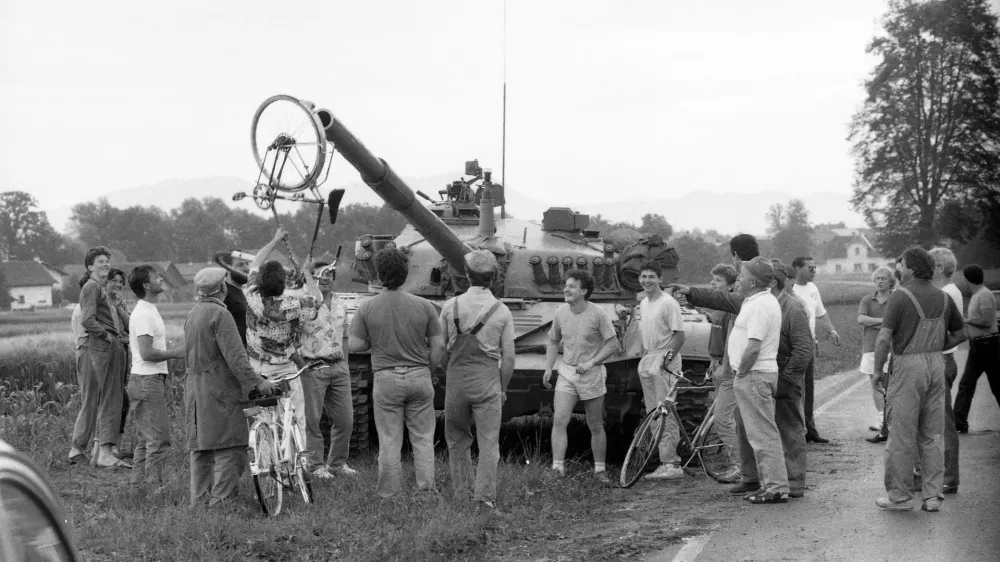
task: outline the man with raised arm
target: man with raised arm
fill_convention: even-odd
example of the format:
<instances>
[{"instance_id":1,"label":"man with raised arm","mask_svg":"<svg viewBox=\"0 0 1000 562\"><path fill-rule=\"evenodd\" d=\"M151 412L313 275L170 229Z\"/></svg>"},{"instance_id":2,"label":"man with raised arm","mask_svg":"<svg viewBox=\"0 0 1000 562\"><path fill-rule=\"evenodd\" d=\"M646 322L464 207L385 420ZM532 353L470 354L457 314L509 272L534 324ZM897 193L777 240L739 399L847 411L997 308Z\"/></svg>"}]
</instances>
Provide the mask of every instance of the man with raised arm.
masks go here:
<instances>
[{"instance_id":1,"label":"man with raised arm","mask_svg":"<svg viewBox=\"0 0 1000 562\"><path fill-rule=\"evenodd\" d=\"M618 348L615 330L610 316L605 310L589 302L596 283L589 272L573 269L566 272L563 292L565 303L556 310L546 348L546 369L541 376L544 388L553 388L553 372L559 353L559 344L563 347L562 362L558 368L553 399L553 425L551 435L553 460L552 473L558 476L565 476L565 455L568 444L567 429L572 412L578 400L584 403L586 418L591 434L591 448L593 452L595 477L602 484L610 483L605 466L607 442L604 426L604 400L607 374L603 362L616 353Z\"/></svg>"}]
</instances>

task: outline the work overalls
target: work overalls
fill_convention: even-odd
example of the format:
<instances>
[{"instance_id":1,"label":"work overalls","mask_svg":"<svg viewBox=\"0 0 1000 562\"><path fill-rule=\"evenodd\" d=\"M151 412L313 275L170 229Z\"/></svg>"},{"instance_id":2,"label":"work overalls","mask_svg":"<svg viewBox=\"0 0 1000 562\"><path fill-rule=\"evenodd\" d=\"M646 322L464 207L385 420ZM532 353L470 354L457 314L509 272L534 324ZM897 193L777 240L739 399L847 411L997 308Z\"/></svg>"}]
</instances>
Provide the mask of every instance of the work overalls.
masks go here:
<instances>
[{"instance_id":1,"label":"work overalls","mask_svg":"<svg viewBox=\"0 0 1000 562\"><path fill-rule=\"evenodd\" d=\"M942 316L938 318L926 318L920 304L909 290L901 287L897 289L910 298L919 316L919 322L916 331L903 352L893 357L891 374L886 395L885 415L889 431L885 452L885 472L884 483L890 500L897 503L913 499L914 470L918 453L922 477L922 499L934 498L943 499L944 457L945 388L943 352L946 332L945 315L948 309L948 296L942 293L944 304Z\"/></svg>"},{"instance_id":2,"label":"work overalls","mask_svg":"<svg viewBox=\"0 0 1000 562\"><path fill-rule=\"evenodd\" d=\"M475 480L474 500L494 503L497 489L497 467L499 460L499 433L502 409L502 387L498 360L487 355L481 348L476 336L486 322L502 304L499 300L484 314L469 332L463 333L460 327L458 302L456 298L453 309L454 325L457 335L451 348L447 370L445 408L445 435L449 450L449 462L454 492L457 498L467 498ZM471 427L474 421L478 440L478 468L474 471L470 450L473 442Z\"/></svg>"}]
</instances>

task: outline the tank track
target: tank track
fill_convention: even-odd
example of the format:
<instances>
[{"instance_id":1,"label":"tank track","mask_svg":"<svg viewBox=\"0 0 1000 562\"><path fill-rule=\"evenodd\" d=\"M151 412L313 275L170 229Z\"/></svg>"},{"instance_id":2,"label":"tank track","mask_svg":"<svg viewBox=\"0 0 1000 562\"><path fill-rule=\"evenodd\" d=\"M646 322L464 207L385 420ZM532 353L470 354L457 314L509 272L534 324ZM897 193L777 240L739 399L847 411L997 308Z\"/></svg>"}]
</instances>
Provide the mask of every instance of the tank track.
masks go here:
<instances>
[{"instance_id":1,"label":"tank track","mask_svg":"<svg viewBox=\"0 0 1000 562\"><path fill-rule=\"evenodd\" d=\"M373 444L374 428L374 419L371 412L369 382L372 377L370 362L364 361L352 361L349 365L351 380L351 386L354 420L354 424L350 442L350 449L352 453L367 450Z\"/></svg>"}]
</instances>

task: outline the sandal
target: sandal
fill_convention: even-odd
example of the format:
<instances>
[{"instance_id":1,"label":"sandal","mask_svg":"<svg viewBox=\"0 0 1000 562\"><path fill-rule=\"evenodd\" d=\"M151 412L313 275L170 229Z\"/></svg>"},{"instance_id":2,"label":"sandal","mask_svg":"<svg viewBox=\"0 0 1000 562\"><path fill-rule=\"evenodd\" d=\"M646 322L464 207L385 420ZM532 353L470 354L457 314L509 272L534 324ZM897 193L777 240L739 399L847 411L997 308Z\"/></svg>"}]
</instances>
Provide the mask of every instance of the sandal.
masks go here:
<instances>
[{"instance_id":1,"label":"sandal","mask_svg":"<svg viewBox=\"0 0 1000 562\"><path fill-rule=\"evenodd\" d=\"M120 459L116 459L115 463L108 465L97 463L98 468L123 469L128 469L130 470L134 467L129 463Z\"/></svg>"},{"instance_id":2,"label":"sandal","mask_svg":"<svg viewBox=\"0 0 1000 562\"><path fill-rule=\"evenodd\" d=\"M770 504L787 503L788 494L784 493L766 492L761 493L752 494L745 497L746 500L754 504Z\"/></svg>"}]
</instances>

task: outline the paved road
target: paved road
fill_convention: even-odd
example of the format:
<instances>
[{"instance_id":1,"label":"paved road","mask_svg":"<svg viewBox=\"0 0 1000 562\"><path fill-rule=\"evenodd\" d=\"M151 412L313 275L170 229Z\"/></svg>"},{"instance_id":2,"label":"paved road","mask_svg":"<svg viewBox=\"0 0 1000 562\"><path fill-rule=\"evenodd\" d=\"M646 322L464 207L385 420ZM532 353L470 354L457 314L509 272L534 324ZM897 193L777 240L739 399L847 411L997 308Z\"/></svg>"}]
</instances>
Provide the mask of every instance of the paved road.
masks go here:
<instances>
[{"instance_id":1,"label":"paved road","mask_svg":"<svg viewBox=\"0 0 1000 562\"><path fill-rule=\"evenodd\" d=\"M883 493L883 446L866 443L863 439L872 433L866 429L875 413L869 386L857 375L840 375L825 384L827 395L820 403L818 422L821 433L835 440L831 445L810 445L806 496L786 505L752 506L735 498L730 501L746 504L708 536L690 538L688 544L651 555L647 560L926 560L991 561L1000 559L1000 533L995 532L1000 516L1000 410L983 376L980 381L970 416L970 434L960 436L961 486L958 494L947 496L940 513L931 514L918 510L911 512L883 512L876 507L873 500ZM964 364L964 354L958 358L960 369Z\"/></svg>"}]
</instances>

